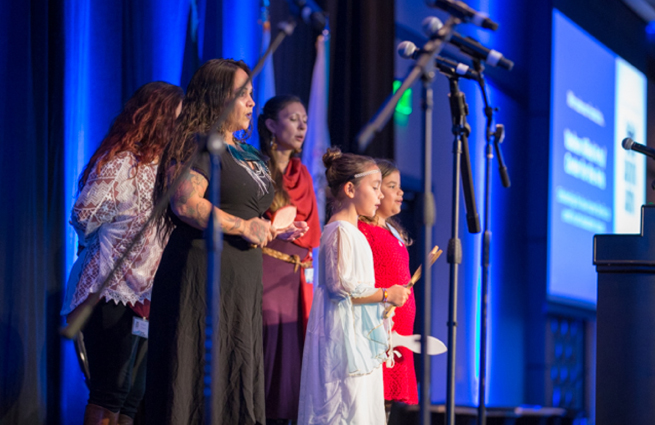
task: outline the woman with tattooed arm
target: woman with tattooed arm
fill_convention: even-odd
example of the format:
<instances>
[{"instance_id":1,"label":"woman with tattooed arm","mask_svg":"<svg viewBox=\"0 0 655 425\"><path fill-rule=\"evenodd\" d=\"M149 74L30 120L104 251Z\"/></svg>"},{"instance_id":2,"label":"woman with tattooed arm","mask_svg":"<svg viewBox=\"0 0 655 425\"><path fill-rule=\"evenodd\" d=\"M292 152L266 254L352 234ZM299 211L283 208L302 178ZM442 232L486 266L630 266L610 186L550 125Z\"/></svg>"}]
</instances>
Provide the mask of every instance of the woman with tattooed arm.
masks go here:
<instances>
[{"instance_id":1,"label":"woman with tattooed arm","mask_svg":"<svg viewBox=\"0 0 655 425\"><path fill-rule=\"evenodd\" d=\"M219 393L211 407L218 424L265 424L262 340L262 248L278 233L262 216L269 207L274 195L273 183L263 157L258 151L236 137L250 127L253 107L252 85L248 84L246 89L237 99L233 111L219 130L226 143L226 150L221 154L220 205L213 205L205 198L210 177L208 156L202 153L173 195L160 232L162 237L171 234L155 279L159 287L153 294L150 335L150 351L146 396L147 420L149 424L190 424L203 423L203 402L205 341L204 336L206 301L206 253L203 235L212 210L216 213L224 234L220 271L220 355L212 364L219 369ZM238 93L239 89L248 79L251 70L241 61L217 59L206 62L191 79L173 140L164 153L155 188L155 197L161 197L170 183L180 174L183 166L192 156L196 149L196 134L207 134L226 106ZM295 238L301 231L294 228L280 232L284 237Z\"/></svg>"}]
</instances>

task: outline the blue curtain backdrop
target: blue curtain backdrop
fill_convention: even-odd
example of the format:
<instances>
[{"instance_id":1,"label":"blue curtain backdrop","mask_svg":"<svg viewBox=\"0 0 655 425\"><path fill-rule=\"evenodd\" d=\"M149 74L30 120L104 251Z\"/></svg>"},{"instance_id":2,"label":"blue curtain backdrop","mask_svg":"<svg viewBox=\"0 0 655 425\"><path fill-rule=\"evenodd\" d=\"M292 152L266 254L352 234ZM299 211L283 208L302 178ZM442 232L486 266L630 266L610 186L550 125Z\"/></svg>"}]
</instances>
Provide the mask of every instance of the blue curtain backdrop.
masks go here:
<instances>
[{"instance_id":1,"label":"blue curtain backdrop","mask_svg":"<svg viewBox=\"0 0 655 425\"><path fill-rule=\"evenodd\" d=\"M60 339L58 329L63 323L59 315L67 274L75 258L76 238L67 223L79 174L125 102L139 86L153 80L162 80L185 87L195 70L206 60L219 57L242 59L254 67L260 49L259 0L227 1L192 0L94 1L39 0L23 1L0 0L0 176L0 199L5 207L0 210L0 398L0 424L81 424L87 393L71 342ZM293 92L308 100L313 60L312 51L316 34L299 22L296 33L285 41L282 51L297 58L292 64L275 58L276 71L285 76L279 84L285 92ZM273 36L277 33L275 24L288 16L288 4L280 0L273 5Z\"/></svg>"},{"instance_id":2,"label":"blue curtain backdrop","mask_svg":"<svg viewBox=\"0 0 655 425\"><path fill-rule=\"evenodd\" d=\"M57 330L62 323L59 313L67 273L74 259L76 239L67 223L78 175L127 98L142 84L156 79L184 85L204 58L220 57L221 48L222 9L231 3L196 1L192 0L124 2L56 1L39 0L24 2L2 0L0 4L0 88L0 175L5 183L1 184L0 196L5 206L0 214L0 280L0 424L81 423L87 394L71 343L60 339ZM245 32L256 29L256 22L241 12L230 20ZM257 0L238 2L245 8L258 9ZM188 72L183 82L183 70Z\"/></svg>"},{"instance_id":3,"label":"blue curtain backdrop","mask_svg":"<svg viewBox=\"0 0 655 425\"><path fill-rule=\"evenodd\" d=\"M62 228L63 146L62 140L61 95L63 69L60 24L61 10L58 5L43 1L22 2L1 0L0 5L0 140L0 196L3 206L0 213L0 348L0 424L40 424L57 415L56 384L59 374L57 335L58 318L53 310L60 301L64 257Z\"/></svg>"}]
</instances>

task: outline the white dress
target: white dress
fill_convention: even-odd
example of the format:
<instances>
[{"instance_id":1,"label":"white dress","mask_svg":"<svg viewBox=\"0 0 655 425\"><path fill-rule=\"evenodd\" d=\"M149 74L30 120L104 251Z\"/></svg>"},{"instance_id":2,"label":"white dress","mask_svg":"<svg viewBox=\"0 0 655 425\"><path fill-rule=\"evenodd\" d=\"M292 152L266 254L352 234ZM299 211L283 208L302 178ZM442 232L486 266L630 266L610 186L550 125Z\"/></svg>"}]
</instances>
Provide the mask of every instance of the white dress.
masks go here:
<instances>
[{"instance_id":1,"label":"white dress","mask_svg":"<svg viewBox=\"0 0 655 425\"><path fill-rule=\"evenodd\" d=\"M325 225L321 239L319 265L319 282L314 292L314 297L306 334L302 367L298 424L381 425L386 423L384 404L383 374L381 364L386 360L389 338L389 323L383 323L382 317L385 306L381 303L354 305L350 297L364 297L376 293L372 252L364 235L350 222L336 221Z\"/></svg>"}]
</instances>

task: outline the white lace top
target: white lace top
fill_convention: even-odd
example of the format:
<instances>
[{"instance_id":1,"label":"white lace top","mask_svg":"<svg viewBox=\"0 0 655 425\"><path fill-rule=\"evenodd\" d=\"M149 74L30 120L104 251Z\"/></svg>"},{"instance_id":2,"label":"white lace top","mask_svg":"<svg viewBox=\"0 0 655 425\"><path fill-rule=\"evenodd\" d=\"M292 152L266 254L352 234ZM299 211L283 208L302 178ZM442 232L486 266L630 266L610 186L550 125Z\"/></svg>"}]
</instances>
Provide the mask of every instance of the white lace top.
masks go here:
<instances>
[{"instance_id":1,"label":"white lace top","mask_svg":"<svg viewBox=\"0 0 655 425\"><path fill-rule=\"evenodd\" d=\"M80 244L85 247L72 268L67 285L65 298L61 314L68 314L87 298L90 293L96 293L118 259L149 217L153 207L152 196L158 164L152 163L136 167L138 161L132 153L122 152L104 165L98 174L93 170L73 207L70 222L79 236ZM156 234L156 226L152 225L147 230L110 281L102 297L117 303L132 304L150 299L154 277L165 245Z\"/></svg>"}]
</instances>

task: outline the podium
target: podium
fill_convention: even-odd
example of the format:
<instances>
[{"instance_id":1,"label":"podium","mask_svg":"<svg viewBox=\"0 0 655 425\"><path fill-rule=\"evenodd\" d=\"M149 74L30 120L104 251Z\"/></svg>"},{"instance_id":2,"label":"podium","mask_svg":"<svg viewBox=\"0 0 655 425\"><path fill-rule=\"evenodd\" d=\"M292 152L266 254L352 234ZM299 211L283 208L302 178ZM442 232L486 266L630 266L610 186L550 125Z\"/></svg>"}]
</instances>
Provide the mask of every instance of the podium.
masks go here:
<instances>
[{"instance_id":1,"label":"podium","mask_svg":"<svg viewBox=\"0 0 655 425\"><path fill-rule=\"evenodd\" d=\"M594 235L594 262L598 275L597 336L596 425L612 425L623 424L638 425L655 424L655 205L644 205L642 209L640 234L630 235Z\"/></svg>"}]
</instances>

